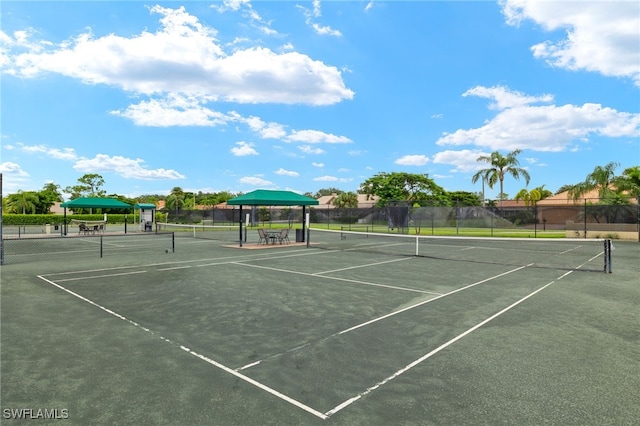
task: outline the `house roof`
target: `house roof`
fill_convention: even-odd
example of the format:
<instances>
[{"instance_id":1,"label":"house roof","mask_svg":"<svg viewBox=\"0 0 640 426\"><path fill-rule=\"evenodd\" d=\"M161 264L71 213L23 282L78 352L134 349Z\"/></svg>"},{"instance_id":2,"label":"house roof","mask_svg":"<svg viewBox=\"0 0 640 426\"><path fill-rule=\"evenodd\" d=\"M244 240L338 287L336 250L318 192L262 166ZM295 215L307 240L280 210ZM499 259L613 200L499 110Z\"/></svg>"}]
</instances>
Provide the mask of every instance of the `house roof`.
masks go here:
<instances>
[{"instance_id":1,"label":"house roof","mask_svg":"<svg viewBox=\"0 0 640 426\"><path fill-rule=\"evenodd\" d=\"M256 190L227 201L227 205L246 205L269 206L298 206L319 205L318 201L312 198L301 195L291 191L267 190Z\"/></svg>"},{"instance_id":2,"label":"house roof","mask_svg":"<svg viewBox=\"0 0 640 426\"><path fill-rule=\"evenodd\" d=\"M371 207L371 205L376 203L380 198L377 196L371 196L364 194L357 194L358 207ZM335 207L333 202L338 196L337 192L333 194L319 197L318 199L319 205L331 208Z\"/></svg>"},{"instance_id":3,"label":"house roof","mask_svg":"<svg viewBox=\"0 0 640 426\"><path fill-rule=\"evenodd\" d=\"M131 208L131 205L114 198L105 198L85 197L81 197L61 204L60 206L64 208Z\"/></svg>"},{"instance_id":4,"label":"house roof","mask_svg":"<svg viewBox=\"0 0 640 426\"><path fill-rule=\"evenodd\" d=\"M595 189L584 194L576 200L569 196L568 191L553 195L537 202L537 206L573 206L583 204L587 199L587 202L596 203L600 201L600 196L598 190ZM636 204L638 200L633 197L628 201L632 204Z\"/></svg>"}]
</instances>

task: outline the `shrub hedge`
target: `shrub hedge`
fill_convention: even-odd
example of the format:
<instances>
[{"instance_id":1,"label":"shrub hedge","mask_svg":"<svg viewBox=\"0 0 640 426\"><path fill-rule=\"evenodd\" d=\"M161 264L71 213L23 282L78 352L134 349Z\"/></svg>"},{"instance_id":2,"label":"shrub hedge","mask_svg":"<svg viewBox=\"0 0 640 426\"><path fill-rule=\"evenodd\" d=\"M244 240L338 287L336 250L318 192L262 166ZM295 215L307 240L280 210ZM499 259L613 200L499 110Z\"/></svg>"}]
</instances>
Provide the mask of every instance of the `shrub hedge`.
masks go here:
<instances>
[{"instance_id":1,"label":"shrub hedge","mask_svg":"<svg viewBox=\"0 0 640 426\"><path fill-rule=\"evenodd\" d=\"M2 217L3 225L30 225L61 224L64 220L64 216L55 214L3 214ZM73 219L78 220L99 221L104 219L104 214L75 214L73 215L67 215L67 222L69 222ZM121 224L125 223L125 214L107 214L107 224ZM134 218L132 214L128 214L126 220L128 224L133 224Z\"/></svg>"}]
</instances>

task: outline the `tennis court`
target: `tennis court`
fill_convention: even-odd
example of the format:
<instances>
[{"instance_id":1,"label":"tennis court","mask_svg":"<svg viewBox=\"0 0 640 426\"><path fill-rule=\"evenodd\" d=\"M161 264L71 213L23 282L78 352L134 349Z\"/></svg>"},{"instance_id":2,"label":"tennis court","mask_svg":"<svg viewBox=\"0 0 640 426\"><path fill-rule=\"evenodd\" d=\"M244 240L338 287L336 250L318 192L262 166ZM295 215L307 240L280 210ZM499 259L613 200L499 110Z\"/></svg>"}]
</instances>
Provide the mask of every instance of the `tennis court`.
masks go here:
<instances>
[{"instance_id":1,"label":"tennis court","mask_svg":"<svg viewBox=\"0 0 640 426\"><path fill-rule=\"evenodd\" d=\"M431 239L427 242L401 236L379 240L373 235L311 231L310 246L277 246L262 250L246 250L219 240L161 236L107 241L104 246L119 248L102 256L81 256L83 244L96 244L97 239L77 238L72 254L2 266L2 397L3 421L14 421L19 409L59 410L71 424L346 424L350 425L427 424L633 424L640 415L640 381L637 372L640 357L638 267L640 244L614 241L613 273L605 273L603 242L514 240L505 248L496 240Z\"/></svg>"}]
</instances>

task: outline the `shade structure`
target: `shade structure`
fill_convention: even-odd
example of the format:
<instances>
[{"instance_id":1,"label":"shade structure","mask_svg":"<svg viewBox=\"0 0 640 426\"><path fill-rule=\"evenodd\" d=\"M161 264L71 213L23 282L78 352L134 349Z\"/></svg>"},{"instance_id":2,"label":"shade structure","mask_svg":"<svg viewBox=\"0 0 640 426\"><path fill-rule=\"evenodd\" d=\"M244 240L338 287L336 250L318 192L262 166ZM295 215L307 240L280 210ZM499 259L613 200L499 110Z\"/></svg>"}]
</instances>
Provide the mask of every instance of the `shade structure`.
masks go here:
<instances>
[{"instance_id":1,"label":"shade structure","mask_svg":"<svg viewBox=\"0 0 640 426\"><path fill-rule=\"evenodd\" d=\"M134 205L134 209L138 210L141 209L155 209L157 208L155 204L151 203L137 203Z\"/></svg>"},{"instance_id":2,"label":"shade structure","mask_svg":"<svg viewBox=\"0 0 640 426\"><path fill-rule=\"evenodd\" d=\"M315 199L301 195L291 191L269 190L256 190L227 201L227 205L267 206L302 206L317 205L320 203Z\"/></svg>"},{"instance_id":3,"label":"shade structure","mask_svg":"<svg viewBox=\"0 0 640 426\"><path fill-rule=\"evenodd\" d=\"M64 208L131 208L131 205L114 198L81 197L61 204L60 206Z\"/></svg>"},{"instance_id":4,"label":"shade structure","mask_svg":"<svg viewBox=\"0 0 640 426\"><path fill-rule=\"evenodd\" d=\"M242 245L243 239L242 230L242 206L303 206L303 219L306 206L319 205L319 202L315 199L301 195L291 191L269 190L256 190L227 201L227 205L236 205L240 206L239 237L240 248ZM304 236L305 225L303 221L302 231Z\"/></svg>"},{"instance_id":5,"label":"shade structure","mask_svg":"<svg viewBox=\"0 0 640 426\"><path fill-rule=\"evenodd\" d=\"M64 208L64 235L67 235L67 219L66 221L67 213L67 208L73 209L86 208L94 208L111 209L109 208L126 209L131 208L131 205L114 198L83 197L81 197L61 204L60 206ZM126 231L126 222L125 224L125 233Z\"/></svg>"}]
</instances>

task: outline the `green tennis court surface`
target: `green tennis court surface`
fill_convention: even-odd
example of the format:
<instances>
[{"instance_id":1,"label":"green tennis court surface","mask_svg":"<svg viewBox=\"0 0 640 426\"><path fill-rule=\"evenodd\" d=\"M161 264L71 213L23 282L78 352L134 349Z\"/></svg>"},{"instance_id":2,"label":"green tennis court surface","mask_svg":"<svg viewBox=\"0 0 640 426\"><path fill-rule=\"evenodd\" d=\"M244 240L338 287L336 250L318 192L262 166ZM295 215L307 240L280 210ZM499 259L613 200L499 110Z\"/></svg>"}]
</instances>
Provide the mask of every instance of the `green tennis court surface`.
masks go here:
<instances>
[{"instance_id":1,"label":"green tennis court surface","mask_svg":"<svg viewBox=\"0 0 640 426\"><path fill-rule=\"evenodd\" d=\"M508 247L431 240L416 257L416 240L355 241L352 235L316 236L309 248L297 246L252 250L228 247L228 242L195 238L111 240L107 243L120 248L103 257L82 255L82 244L95 244L97 240L74 241L72 253L38 257L37 261L8 263L2 267L2 423L19 423L18 417L66 413L65 419L40 421L76 424L199 424L242 425L286 424L411 425L438 424L632 424L640 417L639 338L639 243L614 241L613 273L603 273L603 254L599 244L544 245L522 240ZM400 251L381 251L384 243Z\"/></svg>"}]
</instances>

